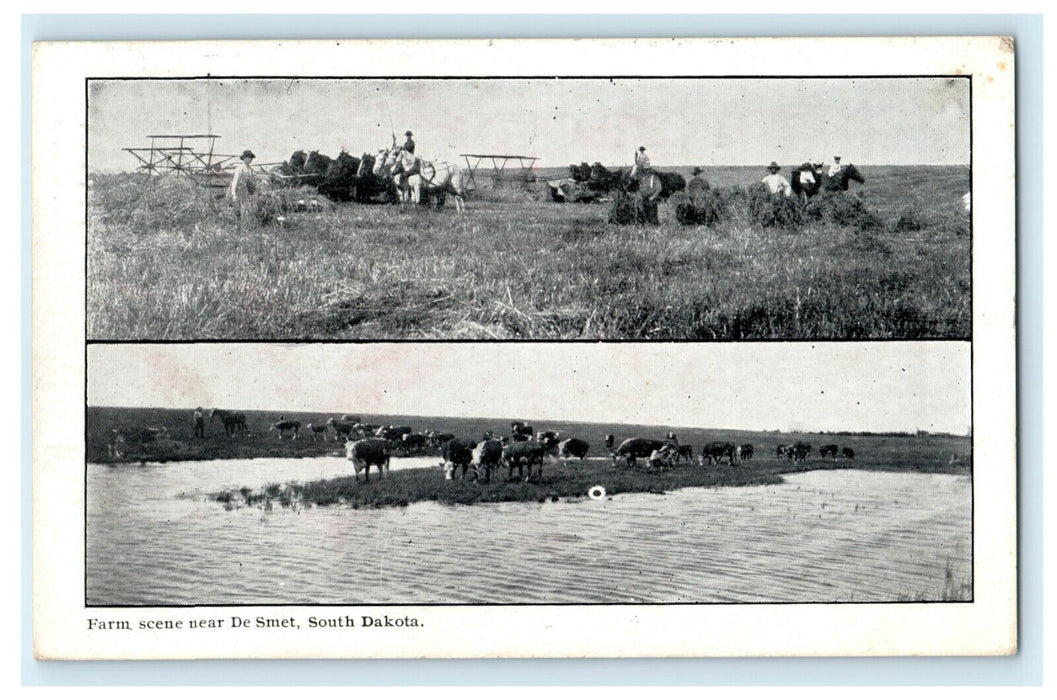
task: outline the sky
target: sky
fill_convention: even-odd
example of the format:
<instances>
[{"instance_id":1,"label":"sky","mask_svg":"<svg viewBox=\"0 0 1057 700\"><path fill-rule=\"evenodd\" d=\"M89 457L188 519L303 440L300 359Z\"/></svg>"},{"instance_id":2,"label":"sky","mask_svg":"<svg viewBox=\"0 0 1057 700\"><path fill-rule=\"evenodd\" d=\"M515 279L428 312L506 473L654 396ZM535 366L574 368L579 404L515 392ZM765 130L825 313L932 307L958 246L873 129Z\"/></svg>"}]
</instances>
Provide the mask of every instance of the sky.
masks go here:
<instances>
[{"instance_id":1,"label":"sky","mask_svg":"<svg viewBox=\"0 0 1057 700\"><path fill-rule=\"evenodd\" d=\"M231 409L468 417L522 418L532 421L602 422L754 430L928 431L966 434L970 426L970 345L962 342L873 343L702 343L362 344L132 344L88 346L88 403L93 406L180 408L219 407Z\"/></svg>"},{"instance_id":2,"label":"sky","mask_svg":"<svg viewBox=\"0 0 1057 700\"><path fill-rule=\"evenodd\" d=\"M334 157L344 148L354 155L388 146L393 134L413 130L419 154L431 159L457 160L460 152L536 156L543 167L598 161L610 166L629 165L637 148L645 145L654 165L735 165L798 164L807 160L829 162L838 154L846 162L864 165L969 164L969 80L956 78L686 79L544 79L349 79L92 81L89 88L89 172L116 172L134 169L137 162L121 148L149 145L148 134L218 133L217 152L235 154L251 148L261 163L284 161L296 150L317 150Z\"/></svg>"}]
</instances>

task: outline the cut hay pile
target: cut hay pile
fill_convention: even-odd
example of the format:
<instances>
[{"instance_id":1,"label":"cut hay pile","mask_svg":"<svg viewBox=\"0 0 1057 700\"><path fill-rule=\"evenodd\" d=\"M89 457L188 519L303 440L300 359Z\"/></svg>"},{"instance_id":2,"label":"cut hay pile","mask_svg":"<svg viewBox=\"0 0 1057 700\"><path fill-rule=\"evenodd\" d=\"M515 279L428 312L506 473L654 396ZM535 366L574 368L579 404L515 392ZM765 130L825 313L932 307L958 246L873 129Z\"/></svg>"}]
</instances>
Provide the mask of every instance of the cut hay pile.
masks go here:
<instances>
[{"instance_id":1,"label":"cut hay pile","mask_svg":"<svg viewBox=\"0 0 1057 700\"><path fill-rule=\"evenodd\" d=\"M619 191L611 202L608 220L611 223L620 225L643 224L659 224L658 211L658 206L657 202L644 197L626 194Z\"/></svg>"},{"instance_id":2,"label":"cut hay pile","mask_svg":"<svg viewBox=\"0 0 1057 700\"><path fill-rule=\"evenodd\" d=\"M961 207L952 205L935 207L930 207L918 204L903 210L898 219L892 226L893 232L917 232L929 230L952 234L958 236L967 236L970 231L970 215Z\"/></svg>"},{"instance_id":3,"label":"cut hay pile","mask_svg":"<svg viewBox=\"0 0 1057 700\"><path fill-rule=\"evenodd\" d=\"M712 226L730 217L731 213L731 203L736 197L728 195L718 189L711 189L698 192L691 196L682 193L678 193L672 197L674 208L675 218L681 225L697 225Z\"/></svg>"},{"instance_id":4,"label":"cut hay pile","mask_svg":"<svg viewBox=\"0 0 1057 700\"><path fill-rule=\"evenodd\" d=\"M807 219L824 223L855 228L861 231L880 231L884 229L884 221L876 212L869 210L857 196L831 192L821 194L809 200L805 212Z\"/></svg>"},{"instance_id":5,"label":"cut hay pile","mask_svg":"<svg viewBox=\"0 0 1057 700\"><path fill-rule=\"evenodd\" d=\"M249 209L254 220L261 226L267 226L279 222L283 222L289 214L303 212L318 212L329 211L333 209L333 204L326 198L320 195L315 187L306 187L259 190L251 200Z\"/></svg>"},{"instance_id":6,"label":"cut hay pile","mask_svg":"<svg viewBox=\"0 0 1057 700\"><path fill-rule=\"evenodd\" d=\"M751 222L765 228L774 228L793 229L800 228L804 222L804 209L796 198L771 195L763 183L755 185L748 190L748 214Z\"/></svg>"}]
</instances>

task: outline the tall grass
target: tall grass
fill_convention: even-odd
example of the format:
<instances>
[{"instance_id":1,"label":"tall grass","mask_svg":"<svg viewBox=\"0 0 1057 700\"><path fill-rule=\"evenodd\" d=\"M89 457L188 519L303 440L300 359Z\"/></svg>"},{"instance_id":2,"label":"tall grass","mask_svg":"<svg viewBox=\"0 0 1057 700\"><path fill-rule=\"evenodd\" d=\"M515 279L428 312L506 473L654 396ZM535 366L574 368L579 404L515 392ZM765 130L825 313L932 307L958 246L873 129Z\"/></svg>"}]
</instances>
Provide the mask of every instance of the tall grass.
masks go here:
<instances>
[{"instance_id":1,"label":"tall grass","mask_svg":"<svg viewBox=\"0 0 1057 700\"><path fill-rule=\"evenodd\" d=\"M737 339L778 338L967 338L970 333L969 239L959 227L929 218L922 229L890 231L907 204L878 205L874 191L862 189L862 203L886 219L886 231L870 231L814 220L796 229L769 227L733 215L710 227L683 227L675 219L675 203L662 204L658 226L609 224L605 205L551 203L526 190L479 191L460 216L450 203L442 209L350 204L312 212L289 212L282 225L237 220L229 207L212 192L173 177L146 183L141 176L94 176L90 193L88 296L89 338L100 339L300 338ZM951 177L951 191L962 185Z\"/></svg>"}]
</instances>

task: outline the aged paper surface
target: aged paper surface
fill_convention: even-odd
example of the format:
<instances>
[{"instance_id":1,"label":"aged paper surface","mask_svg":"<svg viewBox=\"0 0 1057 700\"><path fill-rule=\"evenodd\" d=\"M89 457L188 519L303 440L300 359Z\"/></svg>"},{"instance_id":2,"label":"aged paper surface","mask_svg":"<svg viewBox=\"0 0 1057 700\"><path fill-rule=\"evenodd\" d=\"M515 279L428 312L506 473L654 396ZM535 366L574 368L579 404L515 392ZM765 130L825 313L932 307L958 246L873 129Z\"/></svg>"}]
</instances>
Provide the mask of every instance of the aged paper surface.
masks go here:
<instances>
[{"instance_id":1,"label":"aged paper surface","mask_svg":"<svg viewBox=\"0 0 1057 700\"><path fill-rule=\"evenodd\" d=\"M388 42L43 43L34 50L34 643L40 658L382 657L868 655L1010 654L1016 651L1014 46L1002 37L938 38ZM218 177L221 203L240 153L284 160L294 148L359 151L388 147L408 127L421 153L539 156L541 171L595 158L627 166L647 152L654 166L753 166L752 183L807 158L831 159L822 142L865 165L971 167L971 235L898 214L877 228L840 229L857 263L877 257L895 269L873 290L866 270L834 296L854 299L862 288L864 324L806 326L815 285L793 285L794 324L761 336L743 319L722 342L551 343L577 311L521 308L507 284L495 325L416 318L448 297L442 283L399 317L350 327L350 299L372 293L357 277L385 280L391 260L353 269L360 255L337 259L351 269L318 326L272 322L333 267L320 257L277 284L269 276L280 255L260 247L302 242L315 221L339 221L337 252L379 227L359 212L402 217L405 211L385 204L308 202L257 227L238 203L187 224L184 198L167 204L173 238L143 237L144 220L163 206L127 215L103 236L86 219L110 216L128 201L107 193L103 214L89 195L136 183L119 176L143 163L182 183L184 157L226 156L190 170L204 193ZM547 455L535 483L497 486L446 479L435 451L397 452L382 488L427 465L434 476L409 503L364 501L365 480L332 501L285 485L353 476L338 438L354 411L360 425L403 416L416 432L513 433L517 418L592 443L586 468L606 477L560 494L555 476L580 467ZM464 226L483 241L505 207L579 207L552 237L582 257L604 203L517 201L477 190L468 193L465 212L415 212L415 228L383 231L410 249L440 252ZM908 259L936 257L969 240L968 295L938 296L906 312L923 272ZM677 255L659 248L648 224L630 235L622 275L663 267L657 285L668 285ZM577 326L577 339L690 340L693 327L648 314L627 332ZM665 430L694 449L699 471L664 463L663 450L626 454L619 441L641 435L663 439ZM501 81L521 76L524 95L536 99L554 76L562 114L500 119L518 94ZM589 97L630 125L626 133L566 126ZM389 96L347 103L347 118L321 111L358 76ZM875 181L932 177L933 169L883 171L876 166L851 196L868 212ZM834 246L811 252L793 235L765 232L804 267L840 254ZM744 260L758 253L736 230L715 229L735 243L714 242L710 260ZM738 110L711 132L688 123L709 96ZM845 135L818 139L860 99L879 106ZM160 142L150 137L209 136L216 125L239 124L238 142ZM310 125L277 140L270 106ZM220 249L229 251L251 283L209 267ZM226 307L213 298L186 312L203 289L221 289L247 306ZM801 146L758 142L794 122ZM202 101L194 91L203 84L234 91L237 100ZM584 182L554 171L544 174L566 198ZM437 109L447 79L452 103L478 105L474 112ZM372 133L344 135L364 112L375 121ZM468 122L482 150L438 135L466 133ZM528 339L517 343L431 343L491 337ZM302 96L295 105L274 96L283 83ZM782 459L798 442L813 450L809 458ZM812 109L820 95L842 95L820 112ZM701 139L713 144L705 151L673 147ZM921 136L930 120L952 133ZM601 85L620 91L610 110ZM928 289L947 289L947 267ZM440 280L443 265L435 264L421 276ZM506 143L538 150L495 153ZM512 132L531 121L533 139ZM363 339L379 342L282 342Z\"/></svg>"}]
</instances>

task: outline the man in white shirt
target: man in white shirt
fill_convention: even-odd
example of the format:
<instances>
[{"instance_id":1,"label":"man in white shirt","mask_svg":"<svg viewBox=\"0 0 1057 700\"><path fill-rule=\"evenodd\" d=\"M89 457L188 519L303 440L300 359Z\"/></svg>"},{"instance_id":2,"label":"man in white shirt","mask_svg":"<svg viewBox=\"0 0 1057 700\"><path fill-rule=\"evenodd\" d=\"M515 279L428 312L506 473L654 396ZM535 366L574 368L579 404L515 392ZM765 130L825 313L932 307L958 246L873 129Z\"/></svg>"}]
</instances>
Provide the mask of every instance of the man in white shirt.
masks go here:
<instances>
[{"instance_id":1,"label":"man in white shirt","mask_svg":"<svg viewBox=\"0 0 1057 700\"><path fill-rule=\"evenodd\" d=\"M774 195L780 194L786 197L790 196L792 191L790 183L782 176L778 174L780 166L773 160L768 167L769 175L763 178L761 182L768 188L769 194Z\"/></svg>"},{"instance_id":2,"label":"man in white shirt","mask_svg":"<svg viewBox=\"0 0 1057 700\"><path fill-rule=\"evenodd\" d=\"M831 178L835 176L840 172L843 167L841 163L841 157L838 155L834 155L834 163L828 168L827 175Z\"/></svg>"},{"instance_id":3,"label":"man in white shirt","mask_svg":"<svg viewBox=\"0 0 1057 700\"><path fill-rule=\"evenodd\" d=\"M243 212L248 203L249 197L256 192L255 178L250 165L255 156L252 151L246 149L240 157L241 162L235 169L229 191L229 195L233 205L235 206L237 219L241 220Z\"/></svg>"},{"instance_id":4,"label":"man in white shirt","mask_svg":"<svg viewBox=\"0 0 1057 700\"><path fill-rule=\"evenodd\" d=\"M646 150L644 146L640 146L635 157L636 175L640 175L651 171L651 164L649 158L645 152Z\"/></svg>"}]
</instances>

